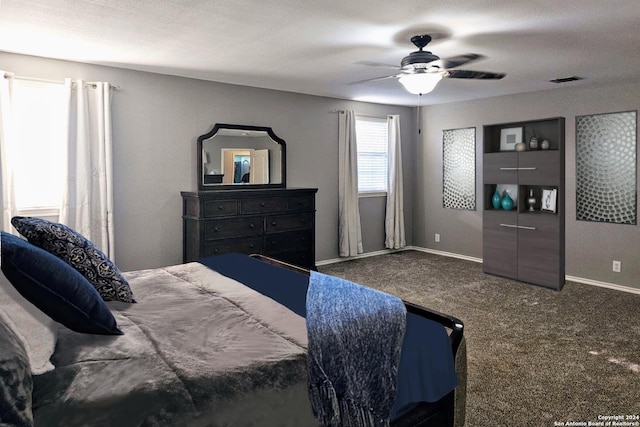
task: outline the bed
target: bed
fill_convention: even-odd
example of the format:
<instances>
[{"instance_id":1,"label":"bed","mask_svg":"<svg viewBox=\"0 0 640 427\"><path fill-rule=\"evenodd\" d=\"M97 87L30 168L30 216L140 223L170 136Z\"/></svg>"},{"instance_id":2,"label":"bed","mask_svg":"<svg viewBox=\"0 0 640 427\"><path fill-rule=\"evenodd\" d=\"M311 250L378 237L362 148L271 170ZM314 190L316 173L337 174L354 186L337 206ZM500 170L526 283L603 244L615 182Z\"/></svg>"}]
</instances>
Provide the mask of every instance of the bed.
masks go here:
<instances>
[{"instance_id":1,"label":"bed","mask_svg":"<svg viewBox=\"0 0 640 427\"><path fill-rule=\"evenodd\" d=\"M55 323L55 349L50 360L54 368L33 376L25 348L12 330L15 325L0 315L0 367L5 401L0 403L0 424L47 426L90 426L107 425L130 426L318 426L308 397L307 334L305 318L297 312L304 301L310 273L265 257L225 254L186 264L124 273L137 302L110 301L106 303L121 334L80 333ZM452 358L457 382L451 390L438 390L442 396L431 402L405 402L393 411L392 426L412 426L427 425L450 426L463 424L466 386L466 358L462 321L405 302L408 316L418 316L444 331L447 351ZM435 367L435 375L446 367ZM11 299L4 298L5 309Z\"/></svg>"}]
</instances>

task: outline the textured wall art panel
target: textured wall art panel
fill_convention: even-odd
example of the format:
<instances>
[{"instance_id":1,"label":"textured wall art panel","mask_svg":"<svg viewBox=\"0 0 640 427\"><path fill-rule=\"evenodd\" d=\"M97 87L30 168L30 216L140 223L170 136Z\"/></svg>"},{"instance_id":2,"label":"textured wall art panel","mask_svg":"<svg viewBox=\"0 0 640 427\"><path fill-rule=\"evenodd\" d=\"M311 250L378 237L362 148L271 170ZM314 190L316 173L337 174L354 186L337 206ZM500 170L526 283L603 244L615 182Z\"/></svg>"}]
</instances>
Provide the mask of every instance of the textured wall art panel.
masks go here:
<instances>
[{"instance_id":1,"label":"textured wall art panel","mask_svg":"<svg viewBox=\"0 0 640 427\"><path fill-rule=\"evenodd\" d=\"M637 111L581 116L576 117L576 215L578 220L593 221L623 224L637 224L637 218L636 159L637 153Z\"/></svg>"},{"instance_id":2,"label":"textured wall art panel","mask_svg":"<svg viewBox=\"0 0 640 427\"><path fill-rule=\"evenodd\" d=\"M468 128L448 130L443 130L443 208L476 210L475 177L476 168L475 163L475 150L476 130L474 126L473 128Z\"/></svg>"}]
</instances>

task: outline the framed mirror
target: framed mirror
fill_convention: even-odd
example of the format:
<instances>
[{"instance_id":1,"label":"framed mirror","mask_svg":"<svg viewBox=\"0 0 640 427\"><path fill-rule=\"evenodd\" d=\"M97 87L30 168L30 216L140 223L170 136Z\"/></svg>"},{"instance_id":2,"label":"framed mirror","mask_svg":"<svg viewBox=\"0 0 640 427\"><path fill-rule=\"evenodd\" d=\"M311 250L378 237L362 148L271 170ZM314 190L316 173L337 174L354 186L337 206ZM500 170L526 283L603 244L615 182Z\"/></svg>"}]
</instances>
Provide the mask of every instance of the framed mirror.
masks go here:
<instances>
[{"instance_id":1,"label":"framed mirror","mask_svg":"<svg viewBox=\"0 0 640 427\"><path fill-rule=\"evenodd\" d=\"M277 187L286 187L286 146L285 141L278 137L270 127L264 127L228 124L215 124L211 131L197 138L197 155L198 187L200 191L226 189Z\"/></svg>"}]
</instances>

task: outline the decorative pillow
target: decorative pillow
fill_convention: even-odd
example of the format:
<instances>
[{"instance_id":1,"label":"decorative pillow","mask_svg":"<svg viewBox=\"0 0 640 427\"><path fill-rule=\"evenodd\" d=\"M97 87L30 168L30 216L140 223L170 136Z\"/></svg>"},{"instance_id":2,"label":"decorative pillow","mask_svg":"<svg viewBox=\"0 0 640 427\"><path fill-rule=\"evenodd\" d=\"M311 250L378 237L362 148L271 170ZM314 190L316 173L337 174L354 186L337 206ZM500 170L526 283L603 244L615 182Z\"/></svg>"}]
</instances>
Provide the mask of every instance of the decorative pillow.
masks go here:
<instances>
[{"instance_id":1,"label":"decorative pillow","mask_svg":"<svg viewBox=\"0 0 640 427\"><path fill-rule=\"evenodd\" d=\"M19 339L11 329L0 320L0 426L33 426L32 397L33 383L25 349Z\"/></svg>"},{"instance_id":2,"label":"decorative pillow","mask_svg":"<svg viewBox=\"0 0 640 427\"><path fill-rule=\"evenodd\" d=\"M57 339L57 323L41 311L19 294L3 274L0 274L0 320L10 327L22 342L27 354L32 375L38 375L54 369L50 359L54 352Z\"/></svg>"},{"instance_id":3,"label":"decorative pillow","mask_svg":"<svg viewBox=\"0 0 640 427\"><path fill-rule=\"evenodd\" d=\"M62 224L56 223L39 218L31 217L23 217L15 216L11 221L14 227L31 243L51 253L60 258L77 270L89 280L106 302L116 300L130 303L135 301L129 284L115 264L98 248L90 241L74 230Z\"/></svg>"},{"instance_id":4,"label":"decorative pillow","mask_svg":"<svg viewBox=\"0 0 640 427\"><path fill-rule=\"evenodd\" d=\"M35 246L16 236L1 231L1 268L5 275L22 296L56 321L77 332L110 335L122 334L112 314L94 287L77 271L59 258L42 249Z\"/></svg>"}]
</instances>

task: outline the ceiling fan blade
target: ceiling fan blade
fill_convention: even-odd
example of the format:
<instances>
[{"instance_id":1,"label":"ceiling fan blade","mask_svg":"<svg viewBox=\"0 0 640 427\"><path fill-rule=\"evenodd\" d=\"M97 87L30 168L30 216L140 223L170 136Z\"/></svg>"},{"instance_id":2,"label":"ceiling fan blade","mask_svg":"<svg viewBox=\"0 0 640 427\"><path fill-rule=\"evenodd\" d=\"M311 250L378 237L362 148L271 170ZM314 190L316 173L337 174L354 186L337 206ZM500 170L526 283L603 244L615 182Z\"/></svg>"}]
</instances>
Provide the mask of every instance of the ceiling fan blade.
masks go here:
<instances>
[{"instance_id":1,"label":"ceiling fan blade","mask_svg":"<svg viewBox=\"0 0 640 427\"><path fill-rule=\"evenodd\" d=\"M448 70L444 76L448 78L469 79L486 79L493 80L502 79L507 74L503 73L483 72L479 71L461 70Z\"/></svg>"},{"instance_id":2,"label":"ceiling fan blade","mask_svg":"<svg viewBox=\"0 0 640 427\"><path fill-rule=\"evenodd\" d=\"M455 68L469 63L475 61L486 58L482 55L470 53L447 58L443 58L432 62L428 65L434 65L439 67L443 69Z\"/></svg>"},{"instance_id":3,"label":"ceiling fan blade","mask_svg":"<svg viewBox=\"0 0 640 427\"><path fill-rule=\"evenodd\" d=\"M399 76L397 75L390 75L388 76L378 77L361 80L353 82L345 83L348 85L353 85L367 83L376 81L380 81L393 78L397 78Z\"/></svg>"},{"instance_id":4,"label":"ceiling fan blade","mask_svg":"<svg viewBox=\"0 0 640 427\"><path fill-rule=\"evenodd\" d=\"M389 64L371 61L359 61L354 64L361 65L375 67L383 68L387 68L396 70L400 70L400 68L396 65Z\"/></svg>"}]
</instances>

